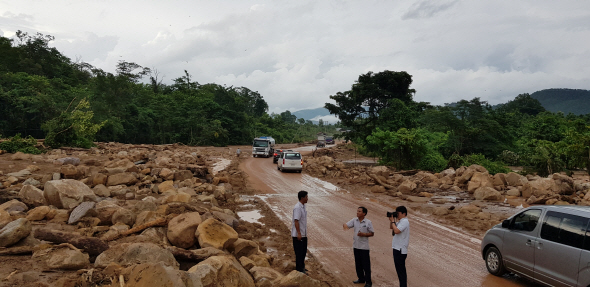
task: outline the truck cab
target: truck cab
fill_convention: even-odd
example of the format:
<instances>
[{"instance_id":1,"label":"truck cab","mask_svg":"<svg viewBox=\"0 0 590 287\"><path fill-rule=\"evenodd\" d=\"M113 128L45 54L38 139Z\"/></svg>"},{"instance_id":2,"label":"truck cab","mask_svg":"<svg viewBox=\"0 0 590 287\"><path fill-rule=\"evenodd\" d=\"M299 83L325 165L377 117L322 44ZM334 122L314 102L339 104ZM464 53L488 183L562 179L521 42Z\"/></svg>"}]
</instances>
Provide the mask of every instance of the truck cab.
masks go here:
<instances>
[{"instance_id":1,"label":"truck cab","mask_svg":"<svg viewBox=\"0 0 590 287\"><path fill-rule=\"evenodd\" d=\"M265 157L269 157L273 155L274 151L275 140L271 137L258 137L253 140L253 146L252 151L253 157L259 157L257 156Z\"/></svg>"}]
</instances>

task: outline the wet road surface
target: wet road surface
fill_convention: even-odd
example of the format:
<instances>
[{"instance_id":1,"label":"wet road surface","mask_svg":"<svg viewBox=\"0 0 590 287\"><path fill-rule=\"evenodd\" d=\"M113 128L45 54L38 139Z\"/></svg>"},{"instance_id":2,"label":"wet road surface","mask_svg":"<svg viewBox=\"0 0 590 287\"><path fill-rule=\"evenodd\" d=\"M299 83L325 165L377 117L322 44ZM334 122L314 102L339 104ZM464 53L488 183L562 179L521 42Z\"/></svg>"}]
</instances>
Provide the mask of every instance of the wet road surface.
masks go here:
<instances>
[{"instance_id":1,"label":"wet road surface","mask_svg":"<svg viewBox=\"0 0 590 287\"><path fill-rule=\"evenodd\" d=\"M249 183L264 193L257 196L267 203L285 224L290 227L293 207L297 202L297 192L301 190L309 191L309 200L306 206L308 210L308 250L323 264L326 269L336 275L343 285L356 286L351 282L357 279L354 264L352 245L353 230L343 231L342 225L356 216L356 211L359 206L365 206L368 210L367 218L372 221L376 235L369 240L373 286L399 286L393 262L391 243L392 237L386 213L395 209L395 204L355 196L329 183L302 173L281 173L272 162L271 158L248 158L242 166L249 176ZM409 249L406 264L410 286L539 286L516 276L497 277L488 273L480 253L480 240L450 227L442 226L419 214L410 213L408 217L411 228Z\"/></svg>"}]
</instances>

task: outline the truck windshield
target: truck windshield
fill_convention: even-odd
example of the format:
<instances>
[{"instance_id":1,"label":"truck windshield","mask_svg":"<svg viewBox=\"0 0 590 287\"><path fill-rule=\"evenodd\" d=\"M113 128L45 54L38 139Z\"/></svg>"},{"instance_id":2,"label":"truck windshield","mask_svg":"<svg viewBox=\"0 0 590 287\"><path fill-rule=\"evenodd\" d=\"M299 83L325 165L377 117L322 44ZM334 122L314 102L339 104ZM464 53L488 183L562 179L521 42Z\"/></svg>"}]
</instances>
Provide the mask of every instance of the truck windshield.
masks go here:
<instances>
[{"instance_id":1,"label":"truck windshield","mask_svg":"<svg viewBox=\"0 0 590 287\"><path fill-rule=\"evenodd\" d=\"M254 141L253 143L253 147L268 147L268 142L266 141Z\"/></svg>"}]
</instances>

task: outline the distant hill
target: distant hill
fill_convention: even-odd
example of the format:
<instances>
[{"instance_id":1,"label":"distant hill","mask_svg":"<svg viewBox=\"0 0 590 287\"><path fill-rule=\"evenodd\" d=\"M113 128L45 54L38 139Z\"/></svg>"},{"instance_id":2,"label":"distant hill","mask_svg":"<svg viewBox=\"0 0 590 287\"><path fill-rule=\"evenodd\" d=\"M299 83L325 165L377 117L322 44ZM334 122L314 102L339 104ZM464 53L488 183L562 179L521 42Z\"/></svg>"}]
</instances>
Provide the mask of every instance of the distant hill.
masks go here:
<instances>
[{"instance_id":1,"label":"distant hill","mask_svg":"<svg viewBox=\"0 0 590 287\"><path fill-rule=\"evenodd\" d=\"M330 115L329 111L326 109L322 107L314 109L307 109L301 110L294 112L291 113L296 116L298 117L296 118L303 118L306 120L310 120L315 118L319 116L326 116Z\"/></svg>"},{"instance_id":2,"label":"distant hill","mask_svg":"<svg viewBox=\"0 0 590 287\"><path fill-rule=\"evenodd\" d=\"M563 112L564 114L573 113L577 115L586 114L590 113L590 90L572 89L547 89L532 93L531 96L539 101L546 110L553 112Z\"/></svg>"}]
</instances>

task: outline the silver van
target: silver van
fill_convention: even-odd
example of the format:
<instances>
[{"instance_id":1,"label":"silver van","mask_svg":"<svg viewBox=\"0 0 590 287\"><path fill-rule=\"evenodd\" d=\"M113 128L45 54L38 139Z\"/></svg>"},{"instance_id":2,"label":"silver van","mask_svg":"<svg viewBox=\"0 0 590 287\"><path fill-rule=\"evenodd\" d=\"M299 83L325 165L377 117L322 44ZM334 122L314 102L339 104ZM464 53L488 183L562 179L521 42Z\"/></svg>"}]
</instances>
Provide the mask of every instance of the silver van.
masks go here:
<instances>
[{"instance_id":1,"label":"silver van","mask_svg":"<svg viewBox=\"0 0 590 287\"><path fill-rule=\"evenodd\" d=\"M589 225L590 217L590 207L574 206L532 206L509 218L488 230L482 241L481 250L487 269L491 274L499 276L507 272L512 272L548 286L577 286L586 287L590 286L590 229Z\"/></svg>"}]
</instances>

